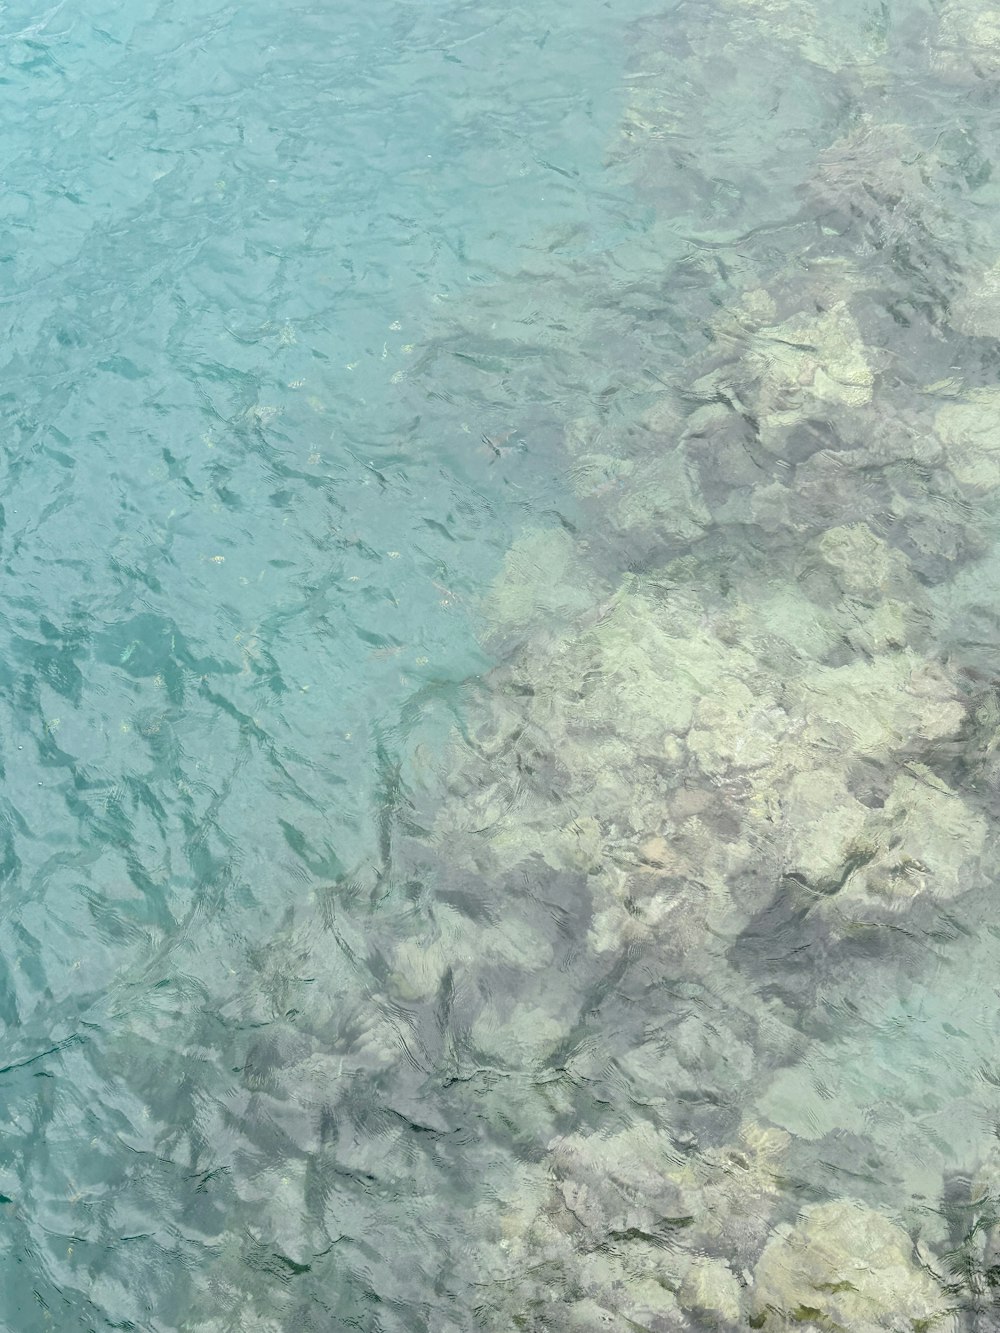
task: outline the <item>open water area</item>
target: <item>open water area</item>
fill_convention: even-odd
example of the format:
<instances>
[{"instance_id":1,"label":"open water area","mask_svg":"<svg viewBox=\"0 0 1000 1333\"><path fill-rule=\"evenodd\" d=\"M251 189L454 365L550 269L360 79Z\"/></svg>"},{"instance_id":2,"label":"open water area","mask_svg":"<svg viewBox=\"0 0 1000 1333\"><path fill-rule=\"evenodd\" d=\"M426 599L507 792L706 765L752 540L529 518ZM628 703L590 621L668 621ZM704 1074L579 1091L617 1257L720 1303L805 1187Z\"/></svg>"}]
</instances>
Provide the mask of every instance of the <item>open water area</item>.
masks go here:
<instances>
[{"instance_id":1,"label":"open water area","mask_svg":"<svg viewBox=\"0 0 1000 1333\"><path fill-rule=\"evenodd\" d=\"M500 4L493 1L10 3L0 6L0 404L0 1327L7 1333L477 1333L686 1333L989 1333L1000 1328L1000 920L996 912L1000 728L1000 15L974 0L707 0Z\"/></svg>"}]
</instances>

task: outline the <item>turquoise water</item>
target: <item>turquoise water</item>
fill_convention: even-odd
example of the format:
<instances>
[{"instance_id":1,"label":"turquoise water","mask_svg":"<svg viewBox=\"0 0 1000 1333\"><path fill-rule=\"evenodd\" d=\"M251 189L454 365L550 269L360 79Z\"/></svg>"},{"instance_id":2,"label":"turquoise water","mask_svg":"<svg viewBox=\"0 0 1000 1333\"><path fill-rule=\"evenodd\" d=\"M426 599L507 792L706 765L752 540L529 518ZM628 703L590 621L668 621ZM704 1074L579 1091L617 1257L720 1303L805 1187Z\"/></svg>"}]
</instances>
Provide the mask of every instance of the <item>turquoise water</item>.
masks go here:
<instances>
[{"instance_id":1,"label":"turquoise water","mask_svg":"<svg viewBox=\"0 0 1000 1333\"><path fill-rule=\"evenodd\" d=\"M0 628L1 1327L190 1332L740 1329L986 1333L1000 1325L1000 1085L995 888L1000 562L1000 238L994 170L1000 24L969 2L812 5L809 0L501 6L484 3L184 4L1 9L3 461Z\"/></svg>"}]
</instances>

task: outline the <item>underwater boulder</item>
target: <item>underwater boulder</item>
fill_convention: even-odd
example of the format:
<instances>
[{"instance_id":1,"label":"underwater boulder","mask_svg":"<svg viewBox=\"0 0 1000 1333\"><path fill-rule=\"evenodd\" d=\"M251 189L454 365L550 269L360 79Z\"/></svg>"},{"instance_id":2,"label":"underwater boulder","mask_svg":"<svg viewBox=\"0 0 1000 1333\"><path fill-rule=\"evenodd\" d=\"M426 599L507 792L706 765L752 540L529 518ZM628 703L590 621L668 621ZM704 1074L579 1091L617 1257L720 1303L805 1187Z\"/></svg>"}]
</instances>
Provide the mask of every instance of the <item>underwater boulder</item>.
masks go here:
<instances>
[{"instance_id":1,"label":"underwater boulder","mask_svg":"<svg viewBox=\"0 0 1000 1333\"><path fill-rule=\"evenodd\" d=\"M677 1160L670 1138L647 1121L638 1121L612 1134L572 1134L550 1143L550 1158L564 1206L578 1225L602 1237L609 1232L652 1231L662 1224L683 1228L687 1221L678 1189L668 1173Z\"/></svg>"},{"instance_id":2,"label":"underwater boulder","mask_svg":"<svg viewBox=\"0 0 1000 1333\"><path fill-rule=\"evenodd\" d=\"M951 303L948 322L955 330L968 336L992 338L1000 337L1000 263L986 270L973 273L967 279L961 292Z\"/></svg>"},{"instance_id":3,"label":"underwater boulder","mask_svg":"<svg viewBox=\"0 0 1000 1333\"><path fill-rule=\"evenodd\" d=\"M844 774L836 769L824 767L795 773L780 797L786 872L820 891L839 881L863 840L871 812L848 790Z\"/></svg>"},{"instance_id":4,"label":"underwater boulder","mask_svg":"<svg viewBox=\"0 0 1000 1333\"><path fill-rule=\"evenodd\" d=\"M897 777L883 809L871 818L870 843L880 850L859 873L848 878L842 896L847 901L860 897L877 898L893 902L906 901L923 892L946 902L972 886L988 833L986 820L930 770L915 763Z\"/></svg>"},{"instance_id":5,"label":"underwater boulder","mask_svg":"<svg viewBox=\"0 0 1000 1333\"><path fill-rule=\"evenodd\" d=\"M858 522L827 529L815 543L816 559L828 575L832 583L841 594L851 596L884 594L903 591L909 596L913 593L907 563L903 555L874 533L867 523Z\"/></svg>"},{"instance_id":6,"label":"underwater boulder","mask_svg":"<svg viewBox=\"0 0 1000 1333\"><path fill-rule=\"evenodd\" d=\"M701 537L713 519L706 506L690 461L682 447L673 445L641 463L620 487L620 496L609 506L608 517L613 527L620 535L627 536L630 548L654 550L660 547L684 549Z\"/></svg>"},{"instance_id":7,"label":"underwater boulder","mask_svg":"<svg viewBox=\"0 0 1000 1333\"><path fill-rule=\"evenodd\" d=\"M831 1333L926 1333L950 1327L950 1305L940 1286L915 1263L910 1235L879 1212L853 1201L841 1200L806 1209L794 1227L782 1229L769 1241L756 1266L750 1297L752 1326L772 1332L797 1329L811 1322Z\"/></svg>"},{"instance_id":8,"label":"underwater boulder","mask_svg":"<svg viewBox=\"0 0 1000 1333\"><path fill-rule=\"evenodd\" d=\"M841 666L820 667L791 681L785 697L790 712L803 720L802 739L805 745L821 753L850 751L863 756L882 757L916 743L925 743L958 733L966 713L954 684L943 669L909 651L885 652L871 661L857 660Z\"/></svg>"},{"instance_id":9,"label":"underwater boulder","mask_svg":"<svg viewBox=\"0 0 1000 1333\"><path fill-rule=\"evenodd\" d=\"M818 315L800 314L775 325L762 328L753 337L740 369L745 400L752 403L764 448L781 454L785 430L810 415L828 416L832 406L862 406L872 400L875 375L859 329L844 300L836 302Z\"/></svg>"},{"instance_id":10,"label":"underwater boulder","mask_svg":"<svg viewBox=\"0 0 1000 1333\"><path fill-rule=\"evenodd\" d=\"M749 23L751 32L767 31L769 39L782 41L796 48L802 60L833 73L860 65L861 71L885 50L885 35L879 24L872 21L869 14L859 13L851 7L814 6L809 0L727 0L726 8Z\"/></svg>"},{"instance_id":11,"label":"underwater boulder","mask_svg":"<svg viewBox=\"0 0 1000 1333\"><path fill-rule=\"evenodd\" d=\"M931 148L925 150L910 128L902 124L880 122L870 115L863 115L847 132L819 154L816 169L804 190L825 217L847 229L859 227L866 244L877 249L903 244L922 253L933 244L933 237L946 221L940 200L941 161Z\"/></svg>"},{"instance_id":12,"label":"underwater boulder","mask_svg":"<svg viewBox=\"0 0 1000 1333\"><path fill-rule=\"evenodd\" d=\"M946 403L937 413L934 420L934 429L942 445L945 465L958 482L977 491L991 491L1000 485L1000 389L979 389L970 392L960 400ZM994 291L995 301L992 318L995 323L996 334L1000 336L1000 276L998 276ZM986 310L982 306L972 322L983 328L987 327ZM973 331L966 319L966 331Z\"/></svg>"},{"instance_id":13,"label":"underwater boulder","mask_svg":"<svg viewBox=\"0 0 1000 1333\"><path fill-rule=\"evenodd\" d=\"M663 1271L665 1264L653 1257L649 1245L620 1242L612 1249L579 1253L572 1271L573 1284L587 1293L587 1298L576 1306L577 1317L587 1310L587 1320L568 1327L598 1330L621 1329L623 1333L632 1333L636 1328L655 1333L681 1333L688 1327L672 1289L677 1283ZM589 1322L597 1314L597 1322Z\"/></svg>"},{"instance_id":14,"label":"underwater boulder","mask_svg":"<svg viewBox=\"0 0 1000 1333\"><path fill-rule=\"evenodd\" d=\"M677 1294L681 1305L698 1319L700 1326L706 1329L727 1328L741 1321L741 1286L728 1265L720 1260L700 1256L692 1262Z\"/></svg>"},{"instance_id":15,"label":"underwater boulder","mask_svg":"<svg viewBox=\"0 0 1000 1333\"><path fill-rule=\"evenodd\" d=\"M724 1254L729 1263L738 1270L755 1262L772 1230L773 1216L783 1193L782 1162L791 1139L785 1130L747 1120L732 1141L691 1154L671 1169L671 1177L690 1223L684 1234L689 1245L711 1254Z\"/></svg>"},{"instance_id":16,"label":"underwater boulder","mask_svg":"<svg viewBox=\"0 0 1000 1333\"><path fill-rule=\"evenodd\" d=\"M967 0L949 0L941 7L937 42L931 46L930 61L935 73L951 82L968 83L984 80L992 82L1000 77L1000 16L994 8Z\"/></svg>"},{"instance_id":17,"label":"underwater boulder","mask_svg":"<svg viewBox=\"0 0 1000 1333\"><path fill-rule=\"evenodd\" d=\"M481 611L488 626L487 641L502 642L509 637L519 637L553 625L560 627L571 622L599 601L602 593L599 583L583 563L580 550L569 533L562 528L536 528L525 531L512 544L505 556L503 566L483 600Z\"/></svg>"},{"instance_id":18,"label":"underwater boulder","mask_svg":"<svg viewBox=\"0 0 1000 1333\"><path fill-rule=\"evenodd\" d=\"M687 740L688 749L697 759L704 774L714 776L730 769L758 769L769 763L788 724L787 716L778 706L776 698L766 690L752 689L742 680L727 674L721 678L715 690L698 701Z\"/></svg>"}]
</instances>

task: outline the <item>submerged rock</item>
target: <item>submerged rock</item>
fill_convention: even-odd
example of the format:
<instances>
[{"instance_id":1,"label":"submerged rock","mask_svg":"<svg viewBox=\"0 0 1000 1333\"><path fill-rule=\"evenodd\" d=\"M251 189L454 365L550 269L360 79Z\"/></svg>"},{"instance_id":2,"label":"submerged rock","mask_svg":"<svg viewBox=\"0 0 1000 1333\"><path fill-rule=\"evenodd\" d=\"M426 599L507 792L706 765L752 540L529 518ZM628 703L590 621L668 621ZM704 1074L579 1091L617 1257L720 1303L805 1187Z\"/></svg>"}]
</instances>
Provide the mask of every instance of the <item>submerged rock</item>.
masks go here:
<instances>
[{"instance_id":1,"label":"submerged rock","mask_svg":"<svg viewBox=\"0 0 1000 1333\"><path fill-rule=\"evenodd\" d=\"M915 1263L910 1236L885 1216L861 1204L844 1200L808 1208L795 1227L782 1230L768 1243L756 1267L750 1297L753 1327L769 1330L799 1330L808 1322L834 1333L924 1333L949 1327L951 1304L937 1283Z\"/></svg>"},{"instance_id":2,"label":"submerged rock","mask_svg":"<svg viewBox=\"0 0 1000 1333\"><path fill-rule=\"evenodd\" d=\"M512 1066L533 1066L543 1062L566 1040L567 1030L565 1020L539 1006L518 1005L508 1012L497 1012L501 1006L494 1004L484 1008L471 1028L470 1041L481 1058Z\"/></svg>"},{"instance_id":3,"label":"submerged rock","mask_svg":"<svg viewBox=\"0 0 1000 1333\"><path fill-rule=\"evenodd\" d=\"M780 453L785 430L813 412L825 417L833 405L859 406L871 402L875 375L858 327L845 302L839 301L818 315L799 314L755 333L743 362L742 373L750 381L743 394L752 400L763 446Z\"/></svg>"},{"instance_id":4,"label":"submerged rock","mask_svg":"<svg viewBox=\"0 0 1000 1333\"><path fill-rule=\"evenodd\" d=\"M950 80L963 83L1000 78L1000 17L994 9L976 3L972 0L947 0L941 10L937 43L931 49L931 63L936 73Z\"/></svg>"},{"instance_id":5,"label":"submerged rock","mask_svg":"<svg viewBox=\"0 0 1000 1333\"><path fill-rule=\"evenodd\" d=\"M949 322L957 331L971 336L984 337L1000 337L1000 262L984 272L975 273L966 281L963 292L951 303ZM998 68L1000 73L1000 45L997 50Z\"/></svg>"},{"instance_id":6,"label":"submerged rock","mask_svg":"<svg viewBox=\"0 0 1000 1333\"><path fill-rule=\"evenodd\" d=\"M910 129L899 123L883 123L866 114L841 137L819 155L816 171L805 187L809 197L835 222L848 228L861 226L865 243L875 249L905 244L924 254L936 247L937 234L946 228L946 220L940 200L941 163L932 148L924 151Z\"/></svg>"},{"instance_id":7,"label":"submerged rock","mask_svg":"<svg viewBox=\"0 0 1000 1333\"><path fill-rule=\"evenodd\" d=\"M987 834L986 819L970 808L958 795L926 768L915 766L898 777L870 835L879 852L861 873L851 878L846 885L848 899L862 894L894 901L907 900L924 891L941 900L949 900L968 888L981 858Z\"/></svg>"},{"instance_id":8,"label":"submerged rock","mask_svg":"<svg viewBox=\"0 0 1000 1333\"><path fill-rule=\"evenodd\" d=\"M923 892L944 902L957 896L975 883L988 831L985 819L929 769L913 763L894 782L886 800L869 807L848 789L841 772L829 769L795 774L781 795L786 873L808 886L815 894L828 898L832 911L853 921L852 907L861 904L899 907Z\"/></svg>"},{"instance_id":9,"label":"submerged rock","mask_svg":"<svg viewBox=\"0 0 1000 1333\"><path fill-rule=\"evenodd\" d=\"M700 492L697 479L684 450L671 440L666 440L653 456L642 460L627 478L622 477L617 494L610 495L606 514L614 529L627 536L631 547L654 549L665 546L683 549L702 536L713 520Z\"/></svg>"},{"instance_id":10,"label":"submerged rock","mask_svg":"<svg viewBox=\"0 0 1000 1333\"><path fill-rule=\"evenodd\" d=\"M1000 390L981 389L969 393L963 400L946 403L937 413L934 420L935 431L943 446L945 466L961 484L979 491L990 491L1000 485ZM996 331L1000 336L1000 281L998 281L996 296Z\"/></svg>"},{"instance_id":11,"label":"submerged rock","mask_svg":"<svg viewBox=\"0 0 1000 1333\"><path fill-rule=\"evenodd\" d=\"M723 1261L702 1257L693 1262L685 1277L678 1294L681 1305L696 1316L703 1327L710 1329L737 1324L741 1316L741 1287L730 1268Z\"/></svg>"},{"instance_id":12,"label":"submerged rock","mask_svg":"<svg viewBox=\"0 0 1000 1333\"><path fill-rule=\"evenodd\" d=\"M734 1141L692 1156L670 1173L692 1222L686 1237L690 1244L716 1254L723 1254L738 1270L754 1262L771 1231L774 1213L780 1199L782 1162L790 1142L790 1135L782 1129L747 1121Z\"/></svg>"},{"instance_id":13,"label":"submerged rock","mask_svg":"<svg viewBox=\"0 0 1000 1333\"><path fill-rule=\"evenodd\" d=\"M865 835L872 814L848 789L844 775L835 768L824 767L813 770L794 773L781 797L787 873L803 880L818 891L829 891L841 881L851 863L867 845Z\"/></svg>"},{"instance_id":14,"label":"submerged rock","mask_svg":"<svg viewBox=\"0 0 1000 1333\"><path fill-rule=\"evenodd\" d=\"M580 560L580 551L569 534L561 528L537 528L522 533L507 551L502 569L484 599L481 610L488 627L486 638L494 641L538 631L553 624L564 625L588 610L602 596L599 585Z\"/></svg>"},{"instance_id":15,"label":"submerged rock","mask_svg":"<svg viewBox=\"0 0 1000 1333\"><path fill-rule=\"evenodd\" d=\"M657 584L630 579L574 631L532 639L505 672L492 698L493 725L482 730L454 796L439 815L437 833L477 872L516 874L519 867L583 877L578 907L590 912L587 939L597 954L655 941L661 954L714 952L713 937L737 935L765 905L782 875L792 875L822 897L894 905L921 892L951 899L974 875L985 833L957 795L913 767L941 741L958 735L966 718L966 699L946 669L898 642L907 635L894 591L906 595L912 582L905 559L863 523L832 528L812 543L794 584L776 585L756 602L731 598L713 610L685 589L682 561L668 567ZM440 915L441 945L427 936L398 967L398 993L415 998L435 992L450 956L483 955L495 931L445 944L446 916ZM883 781L878 800L863 802L850 784L853 765L881 771L905 755L911 765L906 781ZM545 967L545 954L522 944L506 961L526 972ZM845 644L859 643L866 654L835 666L825 659L842 655ZM915 828L922 818L936 830L934 839Z\"/></svg>"},{"instance_id":16,"label":"submerged rock","mask_svg":"<svg viewBox=\"0 0 1000 1333\"><path fill-rule=\"evenodd\" d=\"M752 691L747 684L731 676L725 676L715 691L699 700L694 712L692 726L687 735L687 747L698 761L704 773L711 775L734 769L758 769L770 762L774 756L779 738L787 725L787 719L772 694Z\"/></svg>"},{"instance_id":17,"label":"submerged rock","mask_svg":"<svg viewBox=\"0 0 1000 1333\"><path fill-rule=\"evenodd\" d=\"M942 669L908 651L884 653L872 661L857 660L840 667L821 667L794 681L787 694L790 709L804 721L803 741L817 750L886 758L889 753L919 741L925 742L956 734L966 714L952 681Z\"/></svg>"},{"instance_id":18,"label":"submerged rock","mask_svg":"<svg viewBox=\"0 0 1000 1333\"><path fill-rule=\"evenodd\" d=\"M688 1221L680 1192L670 1176L670 1166L676 1166L677 1156L668 1137L648 1122L640 1121L613 1134L569 1135L550 1145L551 1160L563 1202L578 1225L601 1236L609 1232L641 1231L649 1233L665 1222L680 1228Z\"/></svg>"},{"instance_id":19,"label":"submerged rock","mask_svg":"<svg viewBox=\"0 0 1000 1333\"><path fill-rule=\"evenodd\" d=\"M835 587L842 595L871 597L902 590L908 593L912 591L908 566L904 556L872 531L868 524L857 522L828 529L816 540L815 549L819 562L828 572Z\"/></svg>"},{"instance_id":20,"label":"submerged rock","mask_svg":"<svg viewBox=\"0 0 1000 1333\"><path fill-rule=\"evenodd\" d=\"M728 0L727 8L752 20L755 26L764 24L768 33L795 46L805 60L827 70L838 71L860 64L864 66L885 49L885 35L871 19L864 22L862 16L828 6L815 6L808 0Z\"/></svg>"}]
</instances>

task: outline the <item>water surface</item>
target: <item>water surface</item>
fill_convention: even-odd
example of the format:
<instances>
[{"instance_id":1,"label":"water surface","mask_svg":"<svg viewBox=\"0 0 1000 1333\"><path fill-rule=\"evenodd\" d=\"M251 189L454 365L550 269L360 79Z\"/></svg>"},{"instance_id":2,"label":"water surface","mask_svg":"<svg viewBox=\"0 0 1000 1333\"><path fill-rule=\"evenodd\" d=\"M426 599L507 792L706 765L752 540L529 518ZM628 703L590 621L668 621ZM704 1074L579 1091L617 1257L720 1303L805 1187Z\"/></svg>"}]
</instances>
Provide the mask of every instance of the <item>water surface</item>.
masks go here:
<instances>
[{"instance_id":1,"label":"water surface","mask_svg":"<svg viewBox=\"0 0 1000 1333\"><path fill-rule=\"evenodd\" d=\"M1000 271L993 172L1000 38L990 15L969 5L756 3L503 6L352 4L4 8L3 278L2 737L3 1323L12 1330L657 1329L987 1330L995 1326L1000 1182L994 890L997 704Z\"/></svg>"}]
</instances>

